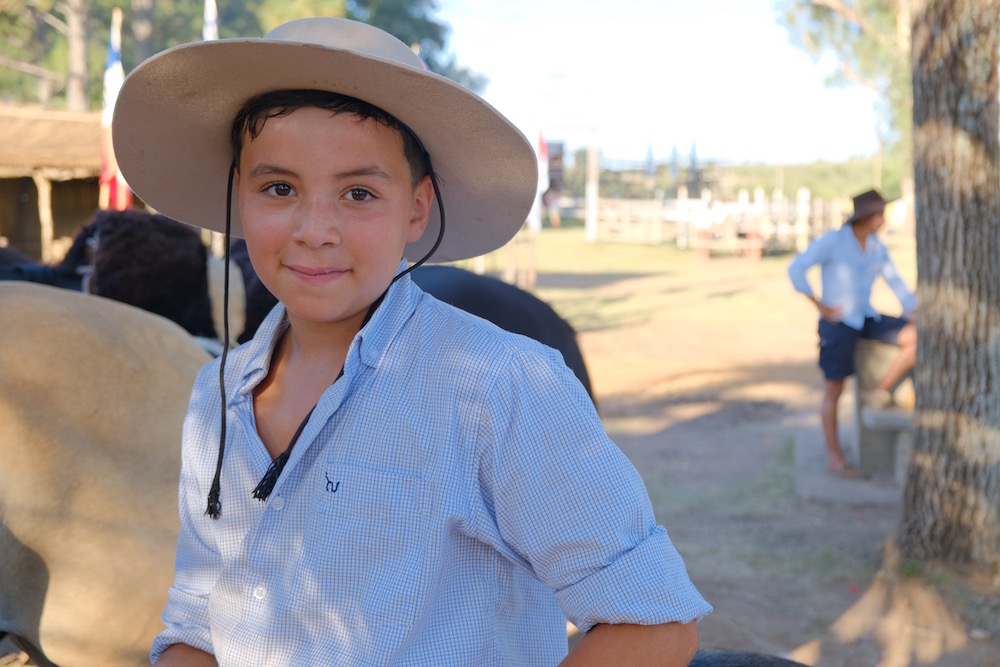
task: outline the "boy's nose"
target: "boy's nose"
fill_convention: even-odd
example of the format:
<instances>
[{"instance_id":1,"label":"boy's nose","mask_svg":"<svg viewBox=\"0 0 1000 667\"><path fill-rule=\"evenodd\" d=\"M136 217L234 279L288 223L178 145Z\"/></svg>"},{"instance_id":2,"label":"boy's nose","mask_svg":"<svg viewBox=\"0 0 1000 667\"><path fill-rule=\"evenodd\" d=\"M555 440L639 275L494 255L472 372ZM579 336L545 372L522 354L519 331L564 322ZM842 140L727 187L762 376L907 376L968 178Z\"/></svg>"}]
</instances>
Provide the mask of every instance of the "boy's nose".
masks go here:
<instances>
[{"instance_id":1,"label":"boy's nose","mask_svg":"<svg viewBox=\"0 0 1000 667\"><path fill-rule=\"evenodd\" d=\"M338 245L342 239L339 221L335 205L326 198L314 198L304 201L296 208L292 234L294 240L309 247L318 247L329 244Z\"/></svg>"}]
</instances>

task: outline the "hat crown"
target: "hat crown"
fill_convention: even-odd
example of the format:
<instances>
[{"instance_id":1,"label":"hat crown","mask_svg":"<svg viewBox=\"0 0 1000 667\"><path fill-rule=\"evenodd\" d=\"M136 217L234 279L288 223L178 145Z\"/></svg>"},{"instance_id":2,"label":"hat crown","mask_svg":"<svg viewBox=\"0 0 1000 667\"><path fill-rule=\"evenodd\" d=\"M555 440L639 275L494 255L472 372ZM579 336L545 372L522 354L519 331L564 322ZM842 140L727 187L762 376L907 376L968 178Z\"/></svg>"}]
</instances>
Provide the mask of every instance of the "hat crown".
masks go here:
<instances>
[{"instance_id":1,"label":"hat crown","mask_svg":"<svg viewBox=\"0 0 1000 667\"><path fill-rule=\"evenodd\" d=\"M853 223L876 214L883 213L887 202L877 190L870 190L853 197L854 212L847 222Z\"/></svg>"},{"instance_id":2,"label":"hat crown","mask_svg":"<svg viewBox=\"0 0 1000 667\"><path fill-rule=\"evenodd\" d=\"M333 17L309 17L288 22L277 27L266 35L264 39L309 44L324 48L332 48L356 52L369 56L420 69L425 69L423 62L418 55L402 41L384 31L364 23Z\"/></svg>"}]
</instances>

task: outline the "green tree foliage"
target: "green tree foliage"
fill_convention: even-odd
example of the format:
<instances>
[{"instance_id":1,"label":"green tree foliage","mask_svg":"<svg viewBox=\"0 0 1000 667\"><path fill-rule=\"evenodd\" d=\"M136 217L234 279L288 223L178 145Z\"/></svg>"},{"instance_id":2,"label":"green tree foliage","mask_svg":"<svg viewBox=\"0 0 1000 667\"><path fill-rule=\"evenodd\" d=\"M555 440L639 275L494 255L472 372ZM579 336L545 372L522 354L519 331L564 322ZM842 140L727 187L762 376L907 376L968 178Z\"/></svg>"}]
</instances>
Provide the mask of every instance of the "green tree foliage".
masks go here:
<instances>
[{"instance_id":1,"label":"green tree foliage","mask_svg":"<svg viewBox=\"0 0 1000 667\"><path fill-rule=\"evenodd\" d=\"M432 12L437 8L434 0L347 0L348 16L379 27L414 48L431 71L443 75L476 92L482 92L487 82L485 77L459 65L455 56L447 54L447 41L451 26L435 19Z\"/></svg>"},{"instance_id":2,"label":"green tree foliage","mask_svg":"<svg viewBox=\"0 0 1000 667\"><path fill-rule=\"evenodd\" d=\"M202 0L9 0L0 0L0 90L6 103L40 103L52 107L64 107L70 49L67 38L67 7L74 3L85 11L87 98L90 109L101 108L102 87L112 8L121 6L124 16L122 43L123 66L127 72L148 56L173 46L202 39L203 7ZM262 35L282 23L295 18L318 15L352 17L380 27L408 44L415 45L430 69L479 92L485 86L486 78L458 65L455 57L447 54L448 25L434 18L435 4L432 0L284 0L277 2L262 0L217 0L220 38Z\"/></svg>"},{"instance_id":3,"label":"green tree foliage","mask_svg":"<svg viewBox=\"0 0 1000 667\"><path fill-rule=\"evenodd\" d=\"M4 102L39 101L46 103L64 96L68 80L68 15L69 5L51 0L36 0L32 2L21 0L0 0L0 85Z\"/></svg>"},{"instance_id":4,"label":"green tree foliage","mask_svg":"<svg viewBox=\"0 0 1000 667\"><path fill-rule=\"evenodd\" d=\"M224 37L254 34L265 34L283 23L299 18L310 16L321 16L344 17L348 16L346 0L283 0L279 2L264 2L260 0L254 0L253 2L239 3L228 3L232 5L237 4L254 5L249 13L259 17L260 23L257 33L240 32L239 21L235 21L230 24L236 31L231 35L222 33L219 37ZM222 10L220 6L220 32L223 21ZM233 20L238 17L225 17Z\"/></svg>"},{"instance_id":5,"label":"green tree foliage","mask_svg":"<svg viewBox=\"0 0 1000 667\"><path fill-rule=\"evenodd\" d=\"M902 163L906 169L911 162L912 112L912 92L910 60L910 0L782 0L778 6L793 42L816 57L826 54L835 56L837 68L828 80L828 85L861 85L876 93L879 100L878 112L883 124L878 133L885 145L887 162Z\"/></svg>"}]
</instances>

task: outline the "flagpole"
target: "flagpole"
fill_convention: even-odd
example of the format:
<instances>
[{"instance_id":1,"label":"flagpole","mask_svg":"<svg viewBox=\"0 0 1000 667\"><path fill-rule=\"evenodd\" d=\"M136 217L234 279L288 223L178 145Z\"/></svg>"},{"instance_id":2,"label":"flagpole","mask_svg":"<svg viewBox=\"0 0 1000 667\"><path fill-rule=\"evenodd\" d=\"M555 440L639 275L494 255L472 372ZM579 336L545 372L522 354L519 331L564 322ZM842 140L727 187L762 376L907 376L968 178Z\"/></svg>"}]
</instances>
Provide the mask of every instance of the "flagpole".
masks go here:
<instances>
[{"instance_id":1,"label":"flagpole","mask_svg":"<svg viewBox=\"0 0 1000 667\"><path fill-rule=\"evenodd\" d=\"M205 0L203 14L203 41L210 41L218 39L218 17L217 6L215 0ZM211 254L216 257L223 257L225 253L225 238L223 234L216 232L209 232L207 240Z\"/></svg>"},{"instance_id":2,"label":"flagpole","mask_svg":"<svg viewBox=\"0 0 1000 667\"><path fill-rule=\"evenodd\" d=\"M99 183L99 208L103 210L109 209L124 210L132 205L132 194L120 171L114 154L111 129L115 103L124 79L124 72L121 56L121 43L122 11L118 6L112 9L112 20L110 29L104 78L103 103L100 132L100 140L102 155L102 168Z\"/></svg>"}]
</instances>

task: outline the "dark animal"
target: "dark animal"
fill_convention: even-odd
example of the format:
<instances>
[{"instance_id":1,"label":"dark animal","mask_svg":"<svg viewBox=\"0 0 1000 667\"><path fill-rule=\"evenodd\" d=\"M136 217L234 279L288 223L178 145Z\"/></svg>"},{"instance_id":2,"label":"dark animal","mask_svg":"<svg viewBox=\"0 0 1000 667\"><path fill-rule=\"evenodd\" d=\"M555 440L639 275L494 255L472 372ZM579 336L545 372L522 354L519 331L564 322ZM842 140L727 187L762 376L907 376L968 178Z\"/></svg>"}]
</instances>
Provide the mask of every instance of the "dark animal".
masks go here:
<instances>
[{"instance_id":1,"label":"dark animal","mask_svg":"<svg viewBox=\"0 0 1000 667\"><path fill-rule=\"evenodd\" d=\"M207 284L207 250L197 230L159 214L151 214L138 208L124 211L99 211L77 234L65 258L54 266L35 263L20 263L0 268L0 280L20 280L88 292L137 307L173 320L194 336L215 337Z\"/></svg>"},{"instance_id":2,"label":"dark animal","mask_svg":"<svg viewBox=\"0 0 1000 667\"><path fill-rule=\"evenodd\" d=\"M741 651L726 649L700 649L688 667L807 667L801 663L792 661L781 657L753 652Z\"/></svg>"},{"instance_id":3,"label":"dark animal","mask_svg":"<svg viewBox=\"0 0 1000 667\"><path fill-rule=\"evenodd\" d=\"M5 246L0 246L0 268L22 264L33 263L34 260L29 256L13 248Z\"/></svg>"}]
</instances>

